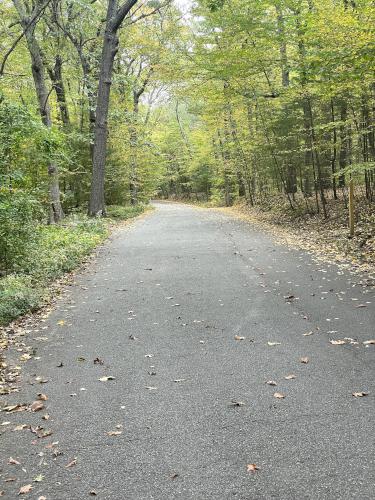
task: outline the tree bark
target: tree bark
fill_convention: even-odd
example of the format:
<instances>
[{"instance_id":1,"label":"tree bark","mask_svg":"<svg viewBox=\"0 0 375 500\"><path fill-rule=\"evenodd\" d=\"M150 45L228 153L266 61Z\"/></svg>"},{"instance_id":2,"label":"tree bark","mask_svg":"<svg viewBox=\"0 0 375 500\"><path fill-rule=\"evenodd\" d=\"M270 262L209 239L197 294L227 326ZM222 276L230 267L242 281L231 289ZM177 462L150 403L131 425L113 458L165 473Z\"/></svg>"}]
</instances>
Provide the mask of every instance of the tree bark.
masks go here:
<instances>
[{"instance_id":1,"label":"tree bark","mask_svg":"<svg viewBox=\"0 0 375 500\"><path fill-rule=\"evenodd\" d=\"M137 0L127 0L118 8L118 0L108 0L108 4L106 22L106 26L103 41L96 109L96 118L94 136L93 165L90 200L89 207L89 215L94 216L98 216L105 215L104 185L105 179L105 170L107 143L109 102L113 71L114 59L118 49L118 39L117 32L125 17L131 9L137 2Z\"/></svg>"},{"instance_id":2,"label":"tree bark","mask_svg":"<svg viewBox=\"0 0 375 500\"><path fill-rule=\"evenodd\" d=\"M60 55L55 56L55 64L53 68L49 68L48 72L53 85L53 89L55 90L56 97L60 112L60 117L64 127L70 127L70 119L66 96L65 88L62 75L62 59Z\"/></svg>"}]
</instances>

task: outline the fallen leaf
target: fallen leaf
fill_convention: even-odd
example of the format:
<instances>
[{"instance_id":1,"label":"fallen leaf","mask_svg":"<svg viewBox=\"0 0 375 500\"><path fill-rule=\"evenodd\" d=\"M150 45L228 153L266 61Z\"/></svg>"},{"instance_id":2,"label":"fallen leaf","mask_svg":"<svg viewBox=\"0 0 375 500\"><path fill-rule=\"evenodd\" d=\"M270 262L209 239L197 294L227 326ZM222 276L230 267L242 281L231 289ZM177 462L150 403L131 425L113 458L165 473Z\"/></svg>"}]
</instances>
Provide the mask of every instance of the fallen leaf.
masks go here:
<instances>
[{"instance_id":1,"label":"fallen leaf","mask_svg":"<svg viewBox=\"0 0 375 500\"><path fill-rule=\"evenodd\" d=\"M106 382L106 381L115 380L115 377L111 376L102 376L104 377L100 377L99 380L99 381Z\"/></svg>"},{"instance_id":2,"label":"fallen leaf","mask_svg":"<svg viewBox=\"0 0 375 500\"><path fill-rule=\"evenodd\" d=\"M39 498L38 496L38 500L46 500L48 499L44 496L40 496Z\"/></svg>"},{"instance_id":3,"label":"fallen leaf","mask_svg":"<svg viewBox=\"0 0 375 500\"><path fill-rule=\"evenodd\" d=\"M27 484L29 485L22 486L19 491L18 495L26 494L30 492L32 488L33 488L31 484Z\"/></svg>"},{"instance_id":4,"label":"fallen leaf","mask_svg":"<svg viewBox=\"0 0 375 500\"><path fill-rule=\"evenodd\" d=\"M281 344L280 342L272 342L268 341L267 344L270 346L282 345Z\"/></svg>"},{"instance_id":5,"label":"fallen leaf","mask_svg":"<svg viewBox=\"0 0 375 500\"><path fill-rule=\"evenodd\" d=\"M29 428L29 425L25 424L22 424L17 426L12 430L15 431L19 431L25 429L25 428Z\"/></svg>"},{"instance_id":6,"label":"fallen leaf","mask_svg":"<svg viewBox=\"0 0 375 500\"><path fill-rule=\"evenodd\" d=\"M22 355L21 355L19 359L22 361L26 361L30 359L31 359L31 355L27 353L26 353Z\"/></svg>"},{"instance_id":7,"label":"fallen leaf","mask_svg":"<svg viewBox=\"0 0 375 500\"><path fill-rule=\"evenodd\" d=\"M157 390L157 387L151 386L145 386L146 389L151 390Z\"/></svg>"},{"instance_id":8,"label":"fallen leaf","mask_svg":"<svg viewBox=\"0 0 375 500\"><path fill-rule=\"evenodd\" d=\"M154 356L151 354L147 354L146 353L145 358L151 358Z\"/></svg>"},{"instance_id":9,"label":"fallen leaf","mask_svg":"<svg viewBox=\"0 0 375 500\"><path fill-rule=\"evenodd\" d=\"M108 436L117 436L122 434L122 431L110 431L106 433Z\"/></svg>"},{"instance_id":10,"label":"fallen leaf","mask_svg":"<svg viewBox=\"0 0 375 500\"><path fill-rule=\"evenodd\" d=\"M94 490L91 490L89 493L90 496L96 496L97 494L98 493Z\"/></svg>"},{"instance_id":11,"label":"fallen leaf","mask_svg":"<svg viewBox=\"0 0 375 500\"><path fill-rule=\"evenodd\" d=\"M273 380L268 380L270 381L266 381L266 384L273 386L276 386L277 384L277 382Z\"/></svg>"},{"instance_id":12,"label":"fallen leaf","mask_svg":"<svg viewBox=\"0 0 375 500\"><path fill-rule=\"evenodd\" d=\"M49 420L50 416L49 414L44 414L46 415L43 415L42 419L45 420Z\"/></svg>"},{"instance_id":13,"label":"fallen leaf","mask_svg":"<svg viewBox=\"0 0 375 500\"><path fill-rule=\"evenodd\" d=\"M275 392L273 396L278 399L284 399L285 397L286 396L281 393L277 392Z\"/></svg>"},{"instance_id":14,"label":"fallen leaf","mask_svg":"<svg viewBox=\"0 0 375 500\"><path fill-rule=\"evenodd\" d=\"M286 380L291 380L296 378L296 375L292 374L288 375L284 377Z\"/></svg>"},{"instance_id":15,"label":"fallen leaf","mask_svg":"<svg viewBox=\"0 0 375 500\"><path fill-rule=\"evenodd\" d=\"M42 474L40 474L36 476L33 481L35 482L39 482L43 481L44 477Z\"/></svg>"},{"instance_id":16,"label":"fallen leaf","mask_svg":"<svg viewBox=\"0 0 375 500\"><path fill-rule=\"evenodd\" d=\"M16 460L11 457L8 460L8 464L16 465L20 465L20 462Z\"/></svg>"},{"instance_id":17,"label":"fallen leaf","mask_svg":"<svg viewBox=\"0 0 375 500\"><path fill-rule=\"evenodd\" d=\"M37 395L39 400L43 401L47 401L48 399L47 395L43 394L44 393L40 393Z\"/></svg>"},{"instance_id":18,"label":"fallen leaf","mask_svg":"<svg viewBox=\"0 0 375 500\"><path fill-rule=\"evenodd\" d=\"M284 298L287 302L288 301L295 299L295 296L293 295L286 295L288 296L284 296Z\"/></svg>"},{"instance_id":19,"label":"fallen leaf","mask_svg":"<svg viewBox=\"0 0 375 500\"><path fill-rule=\"evenodd\" d=\"M44 408L44 404L40 401L35 401L31 404L30 409L32 412L36 412L42 410Z\"/></svg>"},{"instance_id":20,"label":"fallen leaf","mask_svg":"<svg viewBox=\"0 0 375 500\"><path fill-rule=\"evenodd\" d=\"M258 470L260 470L260 469L256 464L252 463L253 464L247 464L247 472L254 472Z\"/></svg>"},{"instance_id":21,"label":"fallen leaf","mask_svg":"<svg viewBox=\"0 0 375 500\"><path fill-rule=\"evenodd\" d=\"M44 384L48 382L48 379L43 379L43 378L39 376L34 379L41 384Z\"/></svg>"},{"instance_id":22,"label":"fallen leaf","mask_svg":"<svg viewBox=\"0 0 375 500\"><path fill-rule=\"evenodd\" d=\"M300 360L300 362L304 364L308 364L309 362L309 358L307 357L301 357Z\"/></svg>"},{"instance_id":23,"label":"fallen leaf","mask_svg":"<svg viewBox=\"0 0 375 500\"><path fill-rule=\"evenodd\" d=\"M366 396L370 393L368 392L360 391L362 392L356 392L352 393L352 397L353 396L357 398Z\"/></svg>"},{"instance_id":24,"label":"fallen leaf","mask_svg":"<svg viewBox=\"0 0 375 500\"><path fill-rule=\"evenodd\" d=\"M368 306L365 304L358 304L360 305L356 305L355 308L364 308Z\"/></svg>"},{"instance_id":25,"label":"fallen leaf","mask_svg":"<svg viewBox=\"0 0 375 500\"><path fill-rule=\"evenodd\" d=\"M241 401L232 400L230 404L229 405L229 406L236 407L240 407L245 405L245 403Z\"/></svg>"},{"instance_id":26,"label":"fallen leaf","mask_svg":"<svg viewBox=\"0 0 375 500\"><path fill-rule=\"evenodd\" d=\"M303 336L309 336L313 335L313 331L311 331L304 333Z\"/></svg>"},{"instance_id":27,"label":"fallen leaf","mask_svg":"<svg viewBox=\"0 0 375 500\"><path fill-rule=\"evenodd\" d=\"M234 338L236 340L245 340L245 337L237 335L235 335Z\"/></svg>"},{"instance_id":28,"label":"fallen leaf","mask_svg":"<svg viewBox=\"0 0 375 500\"><path fill-rule=\"evenodd\" d=\"M363 344L366 345L371 345L371 344L375 345L375 340L366 340L368 341L364 341Z\"/></svg>"},{"instance_id":29,"label":"fallen leaf","mask_svg":"<svg viewBox=\"0 0 375 500\"><path fill-rule=\"evenodd\" d=\"M54 433L50 430L45 430L47 431L44 431L38 435L38 437L43 438L47 437L53 434Z\"/></svg>"},{"instance_id":30,"label":"fallen leaf","mask_svg":"<svg viewBox=\"0 0 375 500\"><path fill-rule=\"evenodd\" d=\"M56 323L60 326L64 326L66 322L65 320L60 320Z\"/></svg>"},{"instance_id":31,"label":"fallen leaf","mask_svg":"<svg viewBox=\"0 0 375 500\"><path fill-rule=\"evenodd\" d=\"M28 407L27 405L23 404L18 404L16 405L10 405L3 407L3 411L10 413L25 411Z\"/></svg>"},{"instance_id":32,"label":"fallen leaf","mask_svg":"<svg viewBox=\"0 0 375 500\"><path fill-rule=\"evenodd\" d=\"M75 458L65 466L65 468L69 468L75 466L77 463L77 458Z\"/></svg>"},{"instance_id":33,"label":"fallen leaf","mask_svg":"<svg viewBox=\"0 0 375 500\"><path fill-rule=\"evenodd\" d=\"M178 473L177 473L175 473L171 475L171 479L175 479L180 476L179 475Z\"/></svg>"},{"instance_id":34,"label":"fallen leaf","mask_svg":"<svg viewBox=\"0 0 375 500\"><path fill-rule=\"evenodd\" d=\"M344 340L340 340L340 339L338 340L330 340L329 342L333 345L341 345L346 344L346 341Z\"/></svg>"},{"instance_id":35,"label":"fallen leaf","mask_svg":"<svg viewBox=\"0 0 375 500\"><path fill-rule=\"evenodd\" d=\"M62 362L61 361L59 365L57 365L58 368L59 366L59 368L64 366Z\"/></svg>"},{"instance_id":36,"label":"fallen leaf","mask_svg":"<svg viewBox=\"0 0 375 500\"><path fill-rule=\"evenodd\" d=\"M93 364L96 364L103 365L104 363L103 359L102 361L98 356L97 358L95 358L93 362L95 363Z\"/></svg>"}]
</instances>

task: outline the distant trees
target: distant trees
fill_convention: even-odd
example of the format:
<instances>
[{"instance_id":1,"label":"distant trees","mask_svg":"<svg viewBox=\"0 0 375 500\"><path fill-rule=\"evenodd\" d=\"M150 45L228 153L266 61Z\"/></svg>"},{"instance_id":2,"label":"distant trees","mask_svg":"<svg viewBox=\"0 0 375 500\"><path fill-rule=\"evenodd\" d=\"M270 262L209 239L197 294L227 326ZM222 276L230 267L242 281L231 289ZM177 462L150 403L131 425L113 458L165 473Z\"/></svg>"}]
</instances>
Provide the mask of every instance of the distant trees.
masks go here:
<instances>
[{"instance_id":1,"label":"distant trees","mask_svg":"<svg viewBox=\"0 0 375 500\"><path fill-rule=\"evenodd\" d=\"M355 178L368 202L374 202L375 182L375 115L374 44L375 8L372 1L350 2L325 0L199 0L189 15L183 15L172 1L137 0L11 0L0 4L0 92L3 106L10 106L22 121L27 115L36 126L30 128L32 139L27 148L23 141L16 142L18 150L0 161L1 187L34 191L48 212L51 223L59 221L65 212L87 209L92 216L105 214L105 203L136 204L155 195L202 200L229 205L240 197L250 204L271 204L276 195L287 203L291 210L315 211L329 217L329 198L346 200L348 179ZM9 120L2 114L0 130L8 129L8 137L16 138L19 121Z\"/></svg>"},{"instance_id":2,"label":"distant trees","mask_svg":"<svg viewBox=\"0 0 375 500\"><path fill-rule=\"evenodd\" d=\"M347 180L355 175L357 184L364 186L364 194L369 202L374 200L375 178L374 124L375 86L374 82L375 54L373 43L375 14L374 2L337 2L333 0L275 0L271 2L243 0L201 1L197 5L192 46L186 55L185 80L183 100L190 115L185 115L184 126L192 146L193 162L200 156L202 172L209 170L209 197L228 205L239 197L244 197L250 204L267 202L271 194L279 193L284 195L292 210L303 200L307 210L321 212L324 217L328 217L327 198L346 197ZM183 167L177 161L170 177L169 189L178 195L186 184L185 174L192 182L190 158L185 158ZM176 85L177 91L181 97L181 85ZM176 153L181 148L177 140ZM176 188L176 177L181 179ZM193 192L199 187L191 186Z\"/></svg>"}]
</instances>

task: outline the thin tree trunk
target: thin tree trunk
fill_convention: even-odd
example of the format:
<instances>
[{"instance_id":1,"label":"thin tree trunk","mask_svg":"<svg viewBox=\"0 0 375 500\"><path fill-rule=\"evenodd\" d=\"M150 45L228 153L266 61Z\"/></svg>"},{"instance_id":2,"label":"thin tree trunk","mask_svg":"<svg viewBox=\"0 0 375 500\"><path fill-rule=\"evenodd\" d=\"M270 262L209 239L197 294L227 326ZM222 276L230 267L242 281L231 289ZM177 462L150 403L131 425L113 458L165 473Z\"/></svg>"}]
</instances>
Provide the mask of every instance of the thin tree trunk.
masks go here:
<instances>
[{"instance_id":1,"label":"thin tree trunk","mask_svg":"<svg viewBox=\"0 0 375 500\"><path fill-rule=\"evenodd\" d=\"M57 102L59 107L61 121L66 128L70 127L70 119L66 96L65 88L62 75L62 59L60 55L57 55L55 59L55 64L53 68L48 68L48 72L53 85L53 89L55 90Z\"/></svg>"}]
</instances>

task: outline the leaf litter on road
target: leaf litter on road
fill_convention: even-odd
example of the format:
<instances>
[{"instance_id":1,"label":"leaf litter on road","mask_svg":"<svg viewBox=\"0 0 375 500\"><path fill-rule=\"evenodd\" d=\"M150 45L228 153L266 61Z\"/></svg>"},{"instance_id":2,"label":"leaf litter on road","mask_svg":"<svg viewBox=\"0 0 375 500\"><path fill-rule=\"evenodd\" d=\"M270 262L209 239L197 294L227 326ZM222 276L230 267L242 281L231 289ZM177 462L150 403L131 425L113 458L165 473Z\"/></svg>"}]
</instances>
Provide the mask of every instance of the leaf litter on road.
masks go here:
<instances>
[{"instance_id":1,"label":"leaf litter on road","mask_svg":"<svg viewBox=\"0 0 375 500\"><path fill-rule=\"evenodd\" d=\"M229 404L230 407L240 407L245 405L245 403L241 401L233 400Z\"/></svg>"},{"instance_id":2,"label":"leaf litter on road","mask_svg":"<svg viewBox=\"0 0 375 500\"><path fill-rule=\"evenodd\" d=\"M18 493L18 495L21 495L29 493L32 489L34 487L30 484L28 484L26 485L21 487Z\"/></svg>"},{"instance_id":3,"label":"leaf litter on road","mask_svg":"<svg viewBox=\"0 0 375 500\"><path fill-rule=\"evenodd\" d=\"M285 395L281 393L277 392L276 391L273 395L274 398L279 399L284 399L285 397Z\"/></svg>"},{"instance_id":4,"label":"leaf litter on road","mask_svg":"<svg viewBox=\"0 0 375 500\"><path fill-rule=\"evenodd\" d=\"M271 386L276 386L277 384L277 382L273 380L269 380L265 382L267 383L265 384L267 384Z\"/></svg>"},{"instance_id":5,"label":"leaf litter on road","mask_svg":"<svg viewBox=\"0 0 375 500\"><path fill-rule=\"evenodd\" d=\"M252 464L247 464L247 472L251 472L253 473L259 470L260 470L260 466L259 468L255 463L250 463Z\"/></svg>"}]
</instances>

